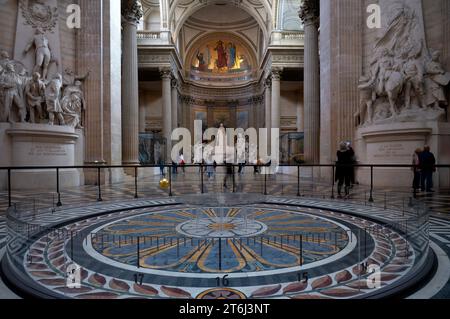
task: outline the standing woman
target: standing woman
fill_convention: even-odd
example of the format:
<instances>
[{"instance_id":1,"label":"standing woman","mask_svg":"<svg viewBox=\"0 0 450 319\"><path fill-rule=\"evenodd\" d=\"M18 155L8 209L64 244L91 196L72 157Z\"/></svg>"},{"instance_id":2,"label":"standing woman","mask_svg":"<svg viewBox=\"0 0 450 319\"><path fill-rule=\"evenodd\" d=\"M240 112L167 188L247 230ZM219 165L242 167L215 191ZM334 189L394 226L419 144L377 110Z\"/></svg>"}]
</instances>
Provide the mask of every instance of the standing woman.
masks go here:
<instances>
[{"instance_id":1,"label":"standing woman","mask_svg":"<svg viewBox=\"0 0 450 319\"><path fill-rule=\"evenodd\" d=\"M343 142L340 144L340 148L337 153L336 172L336 180L338 183L338 197L342 199L342 187L345 182L345 196L348 197L351 184L352 167L353 161L353 155L355 154L348 149L347 143Z\"/></svg>"},{"instance_id":2,"label":"standing woman","mask_svg":"<svg viewBox=\"0 0 450 319\"><path fill-rule=\"evenodd\" d=\"M412 162L413 168L412 166L413 176L413 187L414 191L417 191L420 187L421 178L420 161L420 156L422 152L422 149L418 148L418 150L417 148L412 156Z\"/></svg>"}]
</instances>

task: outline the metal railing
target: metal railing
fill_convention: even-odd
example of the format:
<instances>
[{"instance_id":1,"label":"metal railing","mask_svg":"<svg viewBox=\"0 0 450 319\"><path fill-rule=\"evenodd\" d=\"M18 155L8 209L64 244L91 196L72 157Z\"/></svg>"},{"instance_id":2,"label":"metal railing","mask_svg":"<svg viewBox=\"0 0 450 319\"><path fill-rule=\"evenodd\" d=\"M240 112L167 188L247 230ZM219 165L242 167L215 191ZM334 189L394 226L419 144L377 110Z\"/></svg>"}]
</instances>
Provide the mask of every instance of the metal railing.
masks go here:
<instances>
[{"instance_id":1,"label":"metal railing","mask_svg":"<svg viewBox=\"0 0 450 319\"><path fill-rule=\"evenodd\" d=\"M53 206L60 207L63 205L61 184L61 172L65 170L79 169L80 170L93 170L96 175L96 179L95 186L97 190L97 202L103 201L102 176L105 170L124 169L133 171L134 184L131 188L134 198L140 198L140 183L145 182L145 179L140 179L139 174L142 170L149 169L163 169L169 181L167 192L168 197L173 197L173 181L175 177L173 173L174 168L181 169L198 169L201 174L194 174L199 180L188 180L191 185L198 183L201 194L205 193L205 185L208 183L206 175L207 168L212 166L215 168L226 168L227 165L187 164L183 166L175 165L99 165L73 166L44 166L22 167L0 167L0 172L6 170L8 207L13 206L13 195L12 182L15 172L31 170L36 171L43 170L47 171L54 170L55 186L54 193L51 194ZM336 199L336 168L341 167L350 167L354 169L364 169L368 170L369 180L366 191L364 193L364 202L369 203L374 203L375 197L386 206L388 201L389 193L377 193L374 186L376 177L374 172L378 169L411 169L418 168L412 165L379 165L359 164L343 166L334 164L324 165L305 164L295 165L286 164L277 166L282 169L287 168L291 170L290 175L284 175L296 180L295 182L287 181L286 183L296 188L296 196L303 196L308 195L308 189L302 189L301 183L311 179L314 184L314 169L328 169L332 171L327 174L332 180L328 182L322 178L318 182L324 189L319 195L324 198L328 197L332 199ZM277 183L276 177L284 174L267 175L269 174L257 174L255 180L261 187L253 190L267 196L269 183L273 187L275 177L275 184L280 186L283 195L284 180L282 176L281 183ZM226 174L231 179L232 187L228 190L233 193L236 193L238 189L237 173L239 169L240 165L232 165L233 174ZM259 172L267 167L267 165L245 165L242 167L252 167ZM447 170L450 178L450 165L435 165L436 170ZM301 176L301 169L310 169L312 176L307 178ZM412 187L412 177L411 180L412 197L417 198L418 189ZM182 194L196 193L184 190ZM312 191L311 194L317 197L317 192ZM298 175L295 178L295 169Z\"/></svg>"}]
</instances>

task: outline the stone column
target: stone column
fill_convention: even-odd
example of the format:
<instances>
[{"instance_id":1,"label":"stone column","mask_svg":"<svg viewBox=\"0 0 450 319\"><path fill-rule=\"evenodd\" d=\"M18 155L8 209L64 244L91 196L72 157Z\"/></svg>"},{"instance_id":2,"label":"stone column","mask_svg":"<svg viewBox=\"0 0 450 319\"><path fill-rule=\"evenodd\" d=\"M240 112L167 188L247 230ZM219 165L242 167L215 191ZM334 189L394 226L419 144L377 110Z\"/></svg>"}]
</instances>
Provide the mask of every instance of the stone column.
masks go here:
<instances>
[{"instance_id":1,"label":"stone column","mask_svg":"<svg viewBox=\"0 0 450 319\"><path fill-rule=\"evenodd\" d=\"M174 78L171 83L172 85L172 90L171 95L172 93L171 102L171 107L172 113L171 111L172 119L172 130L176 129L178 126L178 81Z\"/></svg>"},{"instance_id":2,"label":"stone column","mask_svg":"<svg viewBox=\"0 0 450 319\"><path fill-rule=\"evenodd\" d=\"M172 108L171 104L172 94L171 89L172 91L171 85L172 75L171 70L167 69L161 70L162 86L162 90L163 106L162 110L163 118L163 136L166 140L166 148L167 152L166 163L171 163L171 151L172 145L171 147L172 119Z\"/></svg>"},{"instance_id":3,"label":"stone column","mask_svg":"<svg viewBox=\"0 0 450 319\"><path fill-rule=\"evenodd\" d=\"M270 128L271 124L271 80L272 79L268 78L265 83L265 126L266 128Z\"/></svg>"},{"instance_id":4,"label":"stone column","mask_svg":"<svg viewBox=\"0 0 450 319\"><path fill-rule=\"evenodd\" d=\"M281 82L280 84L281 78L281 70L276 69L272 71L272 82L271 105L271 122L272 128L280 128L280 96Z\"/></svg>"},{"instance_id":5,"label":"stone column","mask_svg":"<svg viewBox=\"0 0 450 319\"><path fill-rule=\"evenodd\" d=\"M305 162L312 164L320 163L320 80L318 35L319 11L319 0L305 0L299 12L300 17L304 23L305 40L304 47L304 122L305 140L304 144Z\"/></svg>"},{"instance_id":6,"label":"stone column","mask_svg":"<svg viewBox=\"0 0 450 319\"><path fill-rule=\"evenodd\" d=\"M137 39L137 26L143 14L142 7L139 1L133 0L122 0L122 6L123 28L123 53L122 76L122 160L124 164L139 164L139 117L138 64Z\"/></svg>"},{"instance_id":7,"label":"stone column","mask_svg":"<svg viewBox=\"0 0 450 319\"><path fill-rule=\"evenodd\" d=\"M103 46L103 5L102 0L81 0L80 4L82 15L82 31L77 33L77 70L79 74L85 74L90 70L90 75L85 81L83 87L87 107L85 117L85 164L105 163L104 152L104 141L103 136L104 124L103 119L104 95L103 76L104 72ZM90 178L87 176L87 183L90 183Z\"/></svg>"},{"instance_id":8,"label":"stone column","mask_svg":"<svg viewBox=\"0 0 450 319\"><path fill-rule=\"evenodd\" d=\"M146 130L146 108L145 104L140 104L139 107L139 133L144 133Z\"/></svg>"}]
</instances>

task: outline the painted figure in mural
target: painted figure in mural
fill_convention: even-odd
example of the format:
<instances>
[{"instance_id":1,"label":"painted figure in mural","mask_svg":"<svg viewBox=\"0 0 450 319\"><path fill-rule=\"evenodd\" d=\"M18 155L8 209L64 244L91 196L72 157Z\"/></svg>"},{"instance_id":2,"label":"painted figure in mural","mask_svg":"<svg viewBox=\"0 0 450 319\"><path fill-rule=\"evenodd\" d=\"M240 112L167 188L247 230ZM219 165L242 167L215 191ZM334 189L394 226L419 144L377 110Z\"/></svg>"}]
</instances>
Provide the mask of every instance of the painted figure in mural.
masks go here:
<instances>
[{"instance_id":1,"label":"painted figure in mural","mask_svg":"<svg viewBox=\"0 0 450 319\"><path fill-rule=\"evenodd\" d=\"M427 75L425 77L425 81L424 81L426 92L425 104L428 106L433 106L435 109L439 108L441 104L447 106L448 102L445 96L444 89L450 82L450 73L445 71L440 63L440 51L434 51L432 54L431 59L425 66Z\"/></svg>"},{"instance_id":2,"label":"painted figure in mural","mask_svg":"<svg viewBox=\"0 0 450 319\"><path fill-rule=\"evenodd\" d=\"M47 111L49 114L49 125L54 125L55 121L55 116L58 120L60 125L65 125L64 118L62 113L63 111L60 102L61 95L61 91L63 84L61 73L54 76L53 80L50 81L46 90L46 96Z\"/></svg>"},{"instance_id":3,"label":"painted figure in mural","mask_svg":"<svg viewBox=\"0 0 450 319\"><path fill-rule=\"evenodd\" d=\"M205 61L207 65L207 68L209 68L209 66L211 63L211 51L209 45L206 45L205 54Z\"/></svg>"},{"instance_id":4,"label":"painted figure in mural","mask_svg":"<svg viewBox=\"0 0 450 319\"><path fill-rule=\"evenodd\" d=\"M227 47L228 63L228 67L230 70L233 69L236 63L236 47L233 43L229 42Z\"/></svg>"},{"instance_id":5,"label":"painted figure in mural","mask_svg":"<svg viewBox=\"0 0 450 319\"><path fill-rule=\"evenodd\" d=\"M218 58L216 64L217 62L217 68L220 69L227 67L228 63L228 61L227 54L222 41L220 40L219 40L215 49L213 50L217 51Z\"/></svg>"},{"instance_id":6,"label":"painted figure in mural","mask_svg":"<svg viewBox=\"0 0 450 319\"><path fill-rule=\"evenodd\" d=\"M3 110L1 110L1 117L0 122L9 122L13 124L14 120L11 113L13 106L16 106L18 110L19 121L23 123L26 118L26 108L23 99L22 95L23 91L22 90L24 81L22 77L18 74L15 71L14 65L11 63L6 63L4 71L0 78L0 90L2 91L3 101Z\"/></svg>"},{"instance_id":7,"label":"painted figure in mural","mask_svg":"<svg viewBox=\"0 0 450 319\"><path fill-rule=\"evenodd\" d=\"M63 112L64 120L66 125L78 129L82 129L82 113L85 108L85 102L84 95L81 88L82 82L77 80L74 84L66 87L64 91L63 97L61 101L61 107Z\"/></svg>"},{"instance_id":8,"label":"painted figure in mural","mask_svg":"<svg viewBox=\"0 0 450 319\"><path fill-rule=\"evenodd\" d=\"M35 52L35 64L33 72L39 72L42 76L43 79L47 79L48 72L49 66L52 61L52 55L48 40L44 33L41 29L37 28L34 36L30 42L29 42L24 51L24 54L27 54L34 45L36 49Z\"/></svg>"},{"instance_id":9,"label":"painted figure in mural","mask_svg":"<svg viewBox=\"0 0 450 319\"><path fill-rule=\"evenodd\" d=\"M25 92L27 104L30 116L30 123L36 123L36 112L38 119L43 119L44 115L42 105L45 101L45 85L41 78L40 74L38 72L34 72L32 78L32 80L28 82L25 88Z\"/></svg>"},{"instance_id":10,"label":"painted figure in mural","mask_svg":"<svg viewBox=\"0 0 450 319\"><path fill-rule=\"evenodd\" d=\"M203 53L199 52L198 52L196 56L197 56L198 62L199 63L198 66L199 71L203 72L207 71L207 67L208 67L205 60L204 55Z\"/></svg>"}]
</instances>

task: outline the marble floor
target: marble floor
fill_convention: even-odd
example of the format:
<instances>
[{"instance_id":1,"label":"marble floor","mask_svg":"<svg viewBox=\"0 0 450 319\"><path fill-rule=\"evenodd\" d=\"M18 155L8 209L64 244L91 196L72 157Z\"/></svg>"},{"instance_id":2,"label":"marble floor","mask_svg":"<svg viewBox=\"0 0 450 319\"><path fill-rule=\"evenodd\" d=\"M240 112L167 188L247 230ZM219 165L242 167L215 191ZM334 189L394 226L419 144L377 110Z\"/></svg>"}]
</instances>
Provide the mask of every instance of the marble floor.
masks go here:
<instances>
[{"instance_id":1,"label":"marble floor","mask_svg":"<svg viewBox=\"0 0 450 319\"><path fill-rule=\"evenodd\" d=\"M227 187L224 186L224 174L218 174L209 180L205 175L203 181L203 192L217 194L237 192L242 193L263 194L265 191L268 195L279 196L296 196L299 190L301 197L330 199L333 194L331 183L316 180L312 177L300 179L300 188L298 185L296 176L282 174L271 176L254 175L252 169L248 168L244 175L235 174L233 190L233 182L231 178L227 181ZM431 222L430 235L432 240L445 254L444 259L450 257L450 190L436 190L436 193L417 193L417 199L427 204L431 212ZM81 186L83 187L61 188L61 201L64 208L96 204L99 196L98 186ZM53 189L49 189L38 192L12 192L12 202L39 210L39 207L46 207L54 205L57 212L57 195ZM201 193L202 178L197 169L189 169L185 173L180 172L172 177L172 195L177 196ZM412 195L411 189L387 188L376 188L373 193L374 205L381 207L394 207L398 209L405 206ZM135 181L131 177L124 182L101 186L101 197L104 203L133 199L135 195ZM137 195L141 198L169 198L169 189L162 189L159 184L160 176L138 178ZM370 190L367 186L355 185L346 201L369 204ZM8 194L0 191L0 249L5 245L5 227L4 214L8 205ZM433 298L450 298L450 278L444 278L448 283ZM9 293L0 285L1 295L8 299Z\"/></svg>"}]
</instances>

